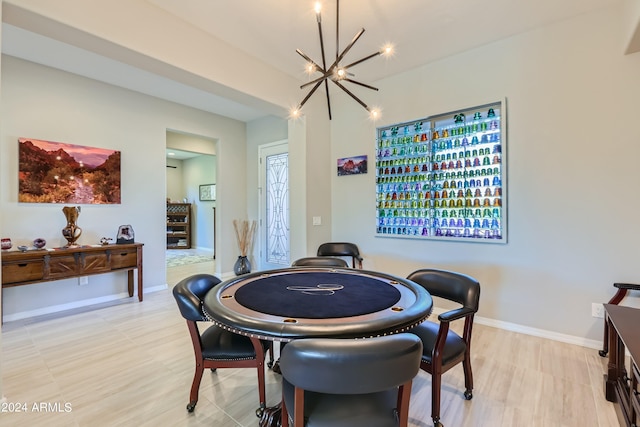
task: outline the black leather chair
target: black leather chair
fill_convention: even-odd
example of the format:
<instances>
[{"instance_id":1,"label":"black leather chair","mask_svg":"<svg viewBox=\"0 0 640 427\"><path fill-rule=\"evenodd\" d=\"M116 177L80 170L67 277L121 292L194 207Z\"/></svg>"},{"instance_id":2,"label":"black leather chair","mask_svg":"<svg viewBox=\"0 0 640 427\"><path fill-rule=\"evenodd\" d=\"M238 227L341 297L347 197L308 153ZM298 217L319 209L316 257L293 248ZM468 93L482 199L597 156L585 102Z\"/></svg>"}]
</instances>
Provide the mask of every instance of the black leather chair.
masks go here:
<instances>
[{"instance_id":1,"label":"black leather chair","mask_svg":"<svg viewBox=\"0 0 640 427\"><path fill-rule=\"evenodd\" d=\"M441 375L461 362L463 364L465 379L465 388L464 397L469 401L472 397L473 382L470 347L474 315L478 311L480 292L480 285L477 280L469 276L454 272L432 269L421 269L410 274L408 278L424 287L433 296L438 297L458 303L462 306L445 312L438 316L439 324L429 321L424 322L409 331L417 335L422 340L423 350L421 369L431 374L432 378L432 417L435 427L441 427L440 418ZM462 338L450 329L450 323L457 320L464 320L464 325Z\"/></svg>"},{"instance_id":2,"label":"black leather chair","mask_svg":"<svg viewBox=\"0 0 640 427\"><path fill-rule=\"evenodd\" d=\"M348 263L344 259L335 257L325 256L319 256L317 257L309 257L301 258L296 260L292 263L292 267L302 267L306 266L311 267L332 267L349 268Z\"/></svg>"},{"instance_id":3,"label":"black leather chair","mask_svg":"<svg viewBox=\"0 0 640 427\"><path fill-rule=\"evenodd\" d=\"M362 263L363 259L356 244L345 242L328 242L320 245L317 251L317 256L349 257L352 257L352 267L362 269Z\"/></svg>"},{"instance_id":4,"label":"black leather chair","mask_svg":"<svg viewBox=\"0 0 640 427\"><path fill-rule=\"evenodd\" d=\"M291 415L294 427L406 427L408 423L408 414L412 380L419 372L422 344L417 336L405 333L382 337L356 340L346 339L300 339L288 343L281 355L281 366L283 381L282 427L288 427Z\"/></svg>"},{"instance_id":5,"label":"black leather chair","mask_svg":"<svg viewBox=\"0 0 640 427\"><path fill-rule=\"evenodd\" d=\"M273 353L271 343L233 333L214 325L209 326L201 332L197 322L207 322L202 310L202 305L204 297L208 291L221 281L217 277L206 274L197 274L181 280L172 290L181 314L186 320L194 348L196 367L187 410L192 413L197 403L199 388L205 367L214 371L218 368L234 368L253 367L257 369L260 406L259 412L264 408L266 403L264 362L266 353L270 353L270 366L273 362Z\"/></svg>"}]
</instances>

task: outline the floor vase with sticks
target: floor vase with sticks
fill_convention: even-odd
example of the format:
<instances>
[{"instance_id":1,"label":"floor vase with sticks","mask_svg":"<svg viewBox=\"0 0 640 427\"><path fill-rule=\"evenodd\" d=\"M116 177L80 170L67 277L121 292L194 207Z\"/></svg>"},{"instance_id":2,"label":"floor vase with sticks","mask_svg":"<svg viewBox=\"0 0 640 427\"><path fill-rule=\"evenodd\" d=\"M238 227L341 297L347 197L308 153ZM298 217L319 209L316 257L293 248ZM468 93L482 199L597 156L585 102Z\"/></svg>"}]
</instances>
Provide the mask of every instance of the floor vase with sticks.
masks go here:
<instances>
[{"instance_id":1,"label":"floor vase with sticks","mask_svg":"<svg viewBox=\"0 0 640 427\"><path fill-rule=\"evenodd\" d=\"M253 238L256 226L256 221L238 220L234 220L233 223L240 254L234 265L234 273L238 276L252 272L251 271L251 265L247 255L253 250Z\"/></svg>"}]
</instances>

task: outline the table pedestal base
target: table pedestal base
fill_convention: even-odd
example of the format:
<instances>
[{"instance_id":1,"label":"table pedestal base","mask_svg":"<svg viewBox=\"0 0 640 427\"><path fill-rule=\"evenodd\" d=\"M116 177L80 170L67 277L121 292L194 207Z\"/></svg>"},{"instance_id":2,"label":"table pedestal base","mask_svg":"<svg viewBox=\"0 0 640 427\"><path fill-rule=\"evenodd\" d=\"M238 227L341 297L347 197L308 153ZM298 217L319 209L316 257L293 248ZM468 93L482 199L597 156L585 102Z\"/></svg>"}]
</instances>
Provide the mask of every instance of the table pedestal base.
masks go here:
<instances>
[{"instance_id":1,"label":"table pedestal base","mask_svg":"<svg viewBox=\"0 0 640 427\"><path fill-rule=\"evenodd\" d=\"M265 408L259 421L259 427L281 427L282 407L282 403L278 403L275 407L269 407Z\"/></svg>"}]
</instances>

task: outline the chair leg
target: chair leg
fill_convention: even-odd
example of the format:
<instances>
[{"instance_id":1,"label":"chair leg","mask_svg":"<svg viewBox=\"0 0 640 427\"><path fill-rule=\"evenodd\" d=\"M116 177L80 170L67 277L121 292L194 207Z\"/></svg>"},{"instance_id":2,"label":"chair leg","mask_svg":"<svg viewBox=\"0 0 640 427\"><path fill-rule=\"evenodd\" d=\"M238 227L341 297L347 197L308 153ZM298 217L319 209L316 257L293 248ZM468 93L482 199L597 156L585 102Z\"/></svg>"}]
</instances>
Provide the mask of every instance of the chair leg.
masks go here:
<instances>
[{"instance_id":1,"label":"chair leg","mask_svg":"<svg viewBox=\"0 0 640 427\"><path fill-rule=\"evenodd\" d=\"M465 379L465 389L464 396L466 400L470 400L473 396L472 392L473 388L473 378L470 357L468 356L464 358L463 364Z\"/></svg>"},{"instance_id":2,"label":"chair leg","mask_svg":"<svg viewBox=\"0 0 640 427\"><path fill-rule=\"evenodd\" d=\"M203 360L199 360L201 361L197 361L196 366L194 377L190 393L190 401L187 406L188 412L193 412L197 403L198 399L199 389L204 370Z\"/></svg>"},{"instance_id":3,"label":"chair leg","mask_svg":"<svg viewBox=\"0 0 640 427\"><path fill-rule=\"evenodd\" d=\"M267 362L267 366L270 370L273 366L274 362L274 343L271 341L269 344L269 348L268 352L269 356L269 361Z\"/></svg>"},{"instance_id":4,"label":"chair leg","mask_svg":"<svg viewBox=\"0 0 640 427\"><path fill-rule=\"evenodd\" d=\"M281 427L289 427L289 419L288 412L286 406L284 396L284 392L282 396L281 407Z\"/></svg>"},{"instance_id":5,"label":"chair leg","mask_svg":"<svg viewBox=\"0 0 640 427\"><path fill-rule=\"evenodd\" d=\"M409 409L412 381L411 380L404 384L399 387L398 394L397 407L398 427L408 427Z\"/></svg>"},{"instance_id":6,"label":"chair leg","mask_svg":"<svg viewBox=\"0 0 640 427\"><path fill-rule=\"evenodd\" d=\"M432 375L432 419L435 427L439 427L443 425L440 422L440 405L441 395L440 397L441 389L441 374L433 372Z\"/></svg>"},{"instance_id":7,"label":"chair leg","mask_svg":"<svg viewBox=\"0 0 640 427\"><path fill-rule=\"evenodd\" d=\"M295 386L294 391L294 412L293 416L294 426L292 427L304 427L304 390Z\"/></svg>"}]
</instances>

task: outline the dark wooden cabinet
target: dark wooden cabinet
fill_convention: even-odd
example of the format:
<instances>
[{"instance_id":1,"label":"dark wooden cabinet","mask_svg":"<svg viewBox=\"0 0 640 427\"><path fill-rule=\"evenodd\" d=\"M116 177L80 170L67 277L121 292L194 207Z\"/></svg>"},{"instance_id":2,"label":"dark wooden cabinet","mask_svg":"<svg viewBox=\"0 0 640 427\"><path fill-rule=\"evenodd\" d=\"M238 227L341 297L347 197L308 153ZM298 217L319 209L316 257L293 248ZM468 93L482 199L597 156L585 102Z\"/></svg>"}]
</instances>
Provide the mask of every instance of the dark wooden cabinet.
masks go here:
<instances>
[{"instance_id":1,"label":"dark wooden cabinet","mask_svg":"<svg viewBox=\"0 0 640 427\"><path fill-rule=\"evenodd\" d=\"M640 421L640 375L638 367L640 360L640 317L640 309L609 304L605 304L605 317L609 330L608 336L609 340L609 359L605 381L605 394L607 401L616 402L616 411L621 425L629 426L637 426ZM626 350L629 354L629 369L625 368Z\"/></svg>"},{"instance_id":2,"label":"dark wooden cabinet","mask_svg":"<svg viewBox=\"0 0 640 427\"><path fill-rule=\"evenodd\" d=\"M167 237L167 249L187 249L191 248L191 204L185 203L167 203L166 235Z\"/></svg>"},{"instance_id":3,"label":"dark wooden cabinet","mask_svg":"<svg viewBox=\"0 0 640 427\"><path fill-rule=\"evenodd\" d=\"M9 251L1 253L2 265L2 288L26 285L36 283L107 273L122 270L128 271L128 291L131 298L134 293L134 281L133 270L138 269L137 285L139 302L143 300L142 242L131 244L117 244L97 246L82 246L71 248L60 248L52 250Z\"/></svg>"}]
</instances>

